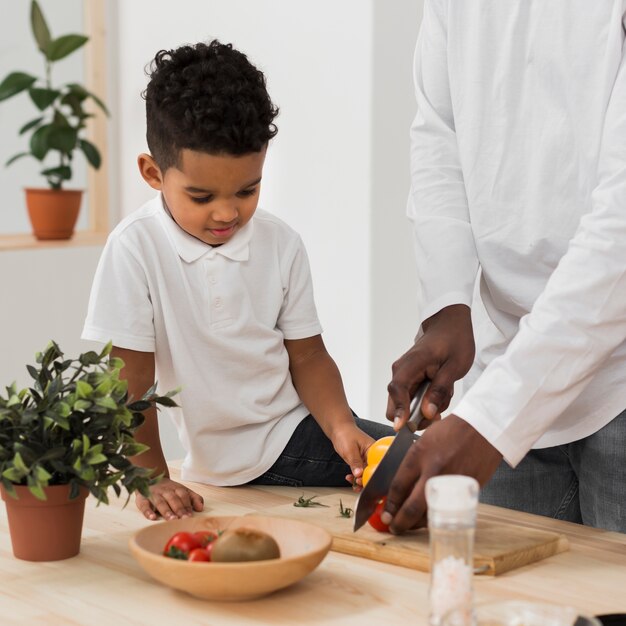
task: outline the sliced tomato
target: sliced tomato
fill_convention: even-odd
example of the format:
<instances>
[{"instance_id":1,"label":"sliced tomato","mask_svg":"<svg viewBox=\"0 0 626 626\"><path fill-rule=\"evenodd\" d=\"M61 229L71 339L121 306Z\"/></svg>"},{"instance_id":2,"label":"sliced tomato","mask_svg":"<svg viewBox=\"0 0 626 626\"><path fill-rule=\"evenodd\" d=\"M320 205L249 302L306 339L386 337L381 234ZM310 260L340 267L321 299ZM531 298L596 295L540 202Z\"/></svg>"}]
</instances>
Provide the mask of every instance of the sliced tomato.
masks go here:
<instances>
[{"instance_id":1,"label":"sliced tomato","mask_svg":"<svg viewBox=\"0 0 626 626\"><path fill-rule=\"evenodd\" d=\"M170 557L184 560L188 558L190 552L195 549L202 547L199 541L194 537L192 533L181 531L173 535L166 544L164 550L164 555Z\"/></svg>"},{"instance_id":2,"label":"sliced tomato","mask_svg":"<svg viewBox=\"0 0 626 626\"><path fill-rule=\"evenodd\" d=\"M206 549L201 547L202 548L196 548L190 551L188 558L188 561L193 562L210 562L211 558L209 553Z\"/></svg>"},{"instance_id":3,"label":"sliced tomato","mask_svg":"<svg viewBox=\"0 0 626 626\"><path fill-rule=\"evenodd\" d=\"M386 497L383 497L378 503L374 512L368 520L368 523L375 529L380 532L388 532L390 527L381 521L381 516L384 511Z\"/></svg>"},{"instance_id":4,"label":"sliced tomato","mask_svg":"<svg viewBox=\"0 0 626 626\"><path fill-rule=\"evenodd\" d=\"M193 537L200 543L201 547L205 548L209 544L216 539L217 539L218 535L216 532L210 531L199 531L192 533Z\"/></svg>"}]
</instances>

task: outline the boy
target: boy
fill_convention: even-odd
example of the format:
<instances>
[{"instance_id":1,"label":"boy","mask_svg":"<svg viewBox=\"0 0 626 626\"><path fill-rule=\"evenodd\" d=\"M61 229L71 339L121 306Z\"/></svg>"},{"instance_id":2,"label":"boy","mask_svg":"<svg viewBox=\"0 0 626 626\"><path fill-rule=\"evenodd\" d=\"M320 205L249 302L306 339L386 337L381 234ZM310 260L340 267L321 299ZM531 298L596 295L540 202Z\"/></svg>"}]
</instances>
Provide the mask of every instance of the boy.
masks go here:
<instances>
[{"instance_id":1,"label":"boy","mask_svg":"<svg viewBox=\"0 0 626 626\"><path fill-rule=\"evenodd\" d=\"M114 342L113 354L124 359L130 394L138 398L157 378L163 390L181 386L180 409L170 411L187 454L182 467L183 479L223 486L247 483L338 486L361 477L366 451L372 441L393 431L387 426L354 418L346 400L340 374L324 346L315 308L307 256L299 236L279 219L256 209L268 141L278 132L273 122L278 110L269 99L263 74L231 46L214 41L157 53L146 92L147 140L150 152L137 158L142 178L160 194L124 220L111 233L96 272L83 339ZM200 495L170 479L160 444L156 414L151 414L137 435L151 450L132 460L166 476L151 492L151 498L136 497L138 507L148 519L185 517L204 508Z\"/></svg>"}]
</instances>

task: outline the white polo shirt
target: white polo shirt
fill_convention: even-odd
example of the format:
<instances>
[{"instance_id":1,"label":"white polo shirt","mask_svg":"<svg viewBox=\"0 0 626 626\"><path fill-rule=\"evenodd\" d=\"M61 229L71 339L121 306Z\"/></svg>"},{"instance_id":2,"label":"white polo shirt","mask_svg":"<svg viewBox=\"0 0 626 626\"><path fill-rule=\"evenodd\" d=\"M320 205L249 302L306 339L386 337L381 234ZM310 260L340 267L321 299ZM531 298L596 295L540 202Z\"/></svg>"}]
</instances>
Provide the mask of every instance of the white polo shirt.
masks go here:
<instances>
[{"instance_id":1,"label":"white polo shirt","mask_svg":"<svg viewBox=\"0 0 626 626\"><path fill-rule=\"evenodd\" d=\"M122 221L110 234L97 268L82 338L104 342L111 340L116 347L155 353L157 378L161 392L182 386L178 401L180 409L165 409L175 422L181 441L187 453L182 468L183 479L218 485L238 485L258 477L275 462L301 420L308 414L292 383L284 339L300 339L320 334L307 255L299 235L277 218L261 210L228 242L215 248L185 233L165 211L160 195Z\"/></svg>"}]
</instances>

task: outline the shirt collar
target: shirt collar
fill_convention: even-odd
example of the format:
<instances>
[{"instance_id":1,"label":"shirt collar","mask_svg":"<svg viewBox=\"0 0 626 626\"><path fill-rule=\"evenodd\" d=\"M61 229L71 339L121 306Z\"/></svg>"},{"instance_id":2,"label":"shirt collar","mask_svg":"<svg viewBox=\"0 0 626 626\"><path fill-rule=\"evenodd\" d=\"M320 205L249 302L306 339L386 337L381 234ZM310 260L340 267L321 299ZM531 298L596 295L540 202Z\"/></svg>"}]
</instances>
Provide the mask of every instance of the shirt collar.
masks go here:
<instances>
[{"instance_id":1,"label":"shirt collar","mask_svg":"<svg viewBox=\"0 0 626 626\"><path fill-rule=\"evenodd\" d=\"M180 257L187 263L192 263L203 257L212 258L218 254L234 261L246 261L249 257L249 245L253 230L253 218L245 226L236 232L234 236L225 243L219 246L212 246L199 240L180 228L171 216L160 193L158 199L160 207L160 218L172 242Z\"/></svg>"}]
</instances>

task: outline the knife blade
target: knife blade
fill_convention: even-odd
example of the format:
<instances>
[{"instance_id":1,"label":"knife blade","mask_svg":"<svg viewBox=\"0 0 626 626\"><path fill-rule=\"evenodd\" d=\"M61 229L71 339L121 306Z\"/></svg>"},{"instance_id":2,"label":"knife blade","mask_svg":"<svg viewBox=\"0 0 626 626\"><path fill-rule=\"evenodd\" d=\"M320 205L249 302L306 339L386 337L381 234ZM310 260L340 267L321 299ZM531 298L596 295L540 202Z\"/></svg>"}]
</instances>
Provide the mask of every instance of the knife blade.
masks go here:
<instances>
[{"instance_id":1,"label":"knife blade","mask_svg":"<svg viewBox=\"0 0 626 626\"><path fill-rule=\"evenodd\" d=\"M421 411L421 403L431 380L425 379L418 387L411 404L410 415L408 422L398 432L389 448L371 476L367 484L360 493L355 506L354 522L353 531L355 532L362 527L373 513L380 499L387 495L390 485L401 463L414 441L413 432L424 417Z\"/></svg>"}]
</instances>

